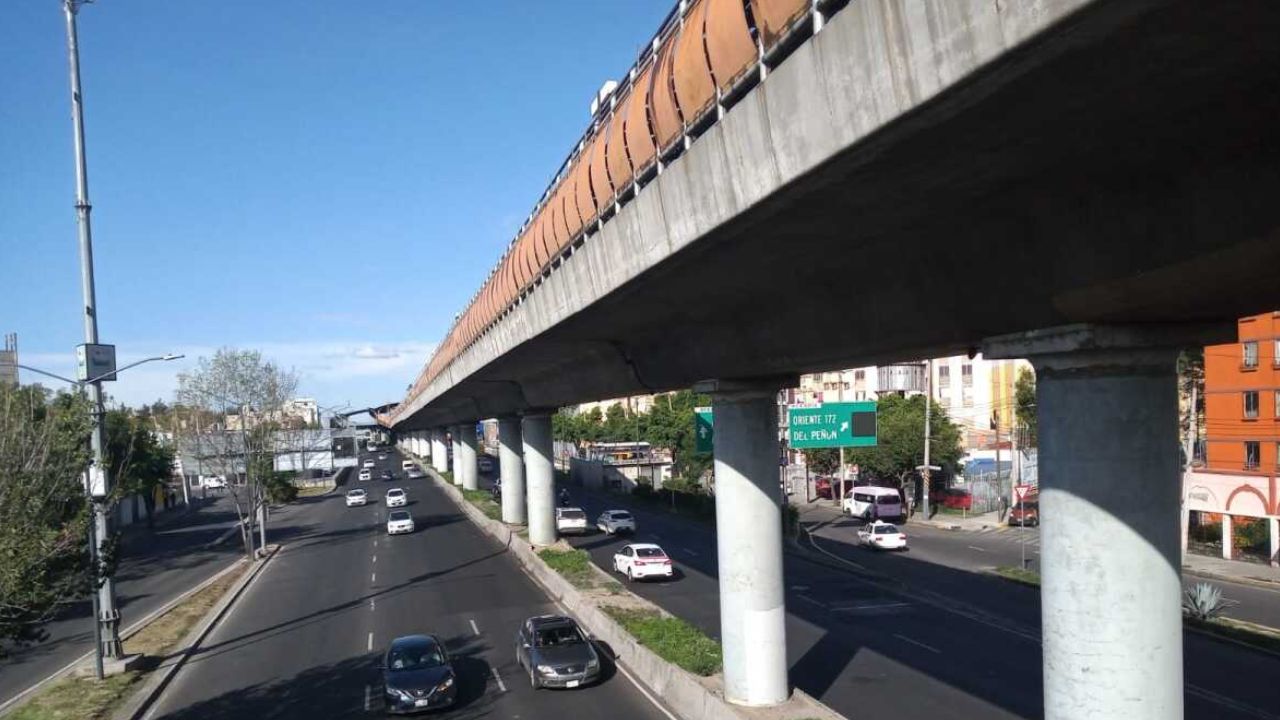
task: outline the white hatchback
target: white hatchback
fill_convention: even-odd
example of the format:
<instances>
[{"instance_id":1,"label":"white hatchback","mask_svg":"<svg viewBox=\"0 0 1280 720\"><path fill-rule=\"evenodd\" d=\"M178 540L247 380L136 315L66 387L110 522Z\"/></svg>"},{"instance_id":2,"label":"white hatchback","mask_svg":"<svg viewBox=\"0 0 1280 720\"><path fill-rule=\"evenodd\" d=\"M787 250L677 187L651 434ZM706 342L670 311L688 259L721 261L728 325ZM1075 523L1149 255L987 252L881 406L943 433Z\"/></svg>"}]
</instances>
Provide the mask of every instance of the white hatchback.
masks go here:
<instances>
[{"instance_id":1,"label":"white hatchback","mask_svg":"<svg viewBox=\"0 0 1280 720\"><path fill-rule=\"evenodd\" d=\"M412 516L407 510L397 510L389 513L386 525L388 535L392 535L404 533L413 533L415 529L414 521Z\"/></svg>"},{"instance_id":2,"label":"white hatchback","mask_svg":"<svg viewBox=\"0 0 1280 720\"><path fill-rule=\"evenodd\" d=\"M863 527L858 532L859 540L866 546L884 550L897 549L905 550L907 546L907 538L895 524L877 521Z\"/></svg>"},{"instance_id":3,"label":"white hatchback","mask_svg":"<svg viewBox=\"0 0 1280 720\"><path fill-rule=\"evenodd\" d=\"M622 532L635 533L636 529L634 517L628 510L605 510L597 520L596 525L599 530L607 534L616 534Z\"/></svg>"},{"instance_id":4,"label":"white hatchback","mask_svg":"<svg viewBox=\"0 0 1280 720\"><path fill-rule=\"evenodd\" d=\"M374 468L376 465L376 460L370 458L363 461L362 467L367 468Z\"/></svg>"},{"instance_id":5,"label":"white hatchback","mask_svg":"<svg viewBox=\"0 0 1280 720\"><path fill-rule=\"evenodd\" d=\"M614 555L613 562L614 571L624 575L632 581L649 577L673 577L674 572L671 560L659 545L648 543L634 543L624 547Z\"/></svg>"},{"instance_id":6,"label":"white hatchback","mask_svg":"<svg viewBox=\"0 0 1280 720\"><path fill-rule=\"evenodd\" d=\"M386 507L404 507L407 503L407 496L403 489L398 488L394 488L387 491L385 498Z\"/></svg>"},{"instance_id":7,"label":"white hatchback","mask_svg":"<svg viewBox=\"0 0 1280 720\"><path fill-rule=\"evenodd\" d=\"M358 479L361 481L367 481L372 479L371 471L366 469L361 469L358 475Z\"/></svg>"},{"instance_id":8,"label":"white hatchback","mask_svg":"<svg viewBox=\"0 0 1280 720\"><path fill-rule=\"evenodd\" d=\"M347 492L345 498L346 507L362 506L367 504L367 494L365 490L361 489L354 489Z\"/></svg>"},{"instance_id":9,"label":"white hatchback","mask_svg":"<svg viewBox=\"0 0 1280 720\"><path fill-rule=\"evenodd\" d=\"M556 529L559 534L586 534L588 529L588 521L586 512L580 508L572 507L556 508Z\"/></svg>"}]
</instances>

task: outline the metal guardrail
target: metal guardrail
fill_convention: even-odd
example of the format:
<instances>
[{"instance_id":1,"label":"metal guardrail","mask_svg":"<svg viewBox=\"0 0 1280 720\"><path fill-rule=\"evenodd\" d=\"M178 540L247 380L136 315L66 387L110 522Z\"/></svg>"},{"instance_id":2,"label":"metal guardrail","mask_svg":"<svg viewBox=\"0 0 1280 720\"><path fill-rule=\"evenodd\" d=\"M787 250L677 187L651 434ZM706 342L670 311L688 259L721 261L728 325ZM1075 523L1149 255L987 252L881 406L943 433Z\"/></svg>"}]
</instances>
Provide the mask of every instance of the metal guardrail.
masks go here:
<instances>
[{"instance_id":1,"label":"metal guardrail","mask_svg":"<svg viewBox=\"0 0 1280 720\"><path fill-rule=\"evenodd\" d=\"M585 239L607 222L724 115L729 107L759 82L797 46L822 27L828 14L843 4L843 0L679 0L619 84L601 99L593 118L486 281L451 326L445 338L409 390L399 407L378 419L393 426L416 398L443 370L537 288Z\"/></svg>"}]
</instances>

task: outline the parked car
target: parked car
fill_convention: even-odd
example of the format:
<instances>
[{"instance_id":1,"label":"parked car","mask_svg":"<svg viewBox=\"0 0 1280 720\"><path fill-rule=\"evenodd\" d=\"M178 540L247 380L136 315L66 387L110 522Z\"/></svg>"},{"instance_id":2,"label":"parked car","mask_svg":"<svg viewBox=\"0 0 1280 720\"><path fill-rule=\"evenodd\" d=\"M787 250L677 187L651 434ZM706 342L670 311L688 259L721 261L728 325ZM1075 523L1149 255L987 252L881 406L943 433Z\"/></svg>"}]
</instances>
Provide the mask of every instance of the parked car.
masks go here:
<instances>
[{"instance_id":1,"label":"parked car","mask_svg":"<svg viewBox=\"0 0 1280 720\"><path fill-rule=\"evenodd\" d=\"M480 454L477 459L477 467L479 472L487 474L492 472L495 466L495 462L491 456L486 454Z\"/></svg>"},{"instance_id":2,"label":"parked car","mask_svg":"<svg viewBox=\"0 0 1280 720\"><path fill-rule=\"evenodd\" d=\"M516 658L529 676L531 686L534 690L545 687L574 688L591 683L600 676L600 659L592 643L572 618L561 616L547 615L529 618L522 625L515 638Z\"/></svg>"},{"instance_id":3,"label":"parked car","mask_svg":"<svg viewBox=\"0 0 1280 720\"><path fill-rule=\"evenodd\" d=\"M561 534L585 534L588 529L587 514L581 508L573 507L556 508L556 529Z\"/></svg>"},{"instance_id":4,"label":"parked car","mask_svg":"<svg viewBox=\"0 0 1280 720\"><path fill-rule=\"evenodd\" d=\"M943 507L962 510L971 510L973 498L971 494L966 490L958 488L949 488L944 491L942 501Z\"/></svg>"},{"instance_id":5,"label":"parked car","mask_svg":"<svg viewBox=\"0 0 1280 720\"><path fill-rule=\"evenodd\" d=\"M372 469L376 466L376 462L373 458L369 458L363 461L362 466L364 468Z\"/></svg>"},{"instance_id":6,"label":"parked car","mask_svg":"<svg viewBox=\"0 0 1280 720\"><path fill-rule=\"evenodd\" d=\"M858 530L858 538L862 544L876 549L885 550L896 549L903 550L907 549L907 538L896 525L880 521L876 521Z\"/></svg>"},{"instance_id":7,"label":"parked car","mask_svg":"<svg viewBox=\"0 0 1280 720\"><path fill-rule=\"evenodd\" d=\"M1008 521L1009 525L1033 526L1039 526L1038 493L1036 488L1031 488L1020 502L1014 499L1014 503L1009 509Z\"/></svg>"},{"instance_id":8,"label":"parked car","mask_svg":"<svg viewBox=\"0 0 1280 720\"><path fill-rule=\"evenodd\" d=\"M404 533L413 533L415 529L414 519L408 510L396 510L389 513L386 525L388 535L392 535Z\"/></svg>"},{"instance_id":9,"label":"parked car","mask_svg":"<svg viewBox=\"0 0 1280 720\"><path fill-rule=\"evenodd\" d=\"M596 525L599 530L607 534L614 534L625 532L634 534L636 529L634 517L628 510L606 510L597 518Z\"/></svg>"},{"instance_id":10,"label":"parked car","mask_svg":"<svg viewBox=\"0 0 1280 720\"><path fill-rule=\"evenodd\" d=\"M372 476L371 470L363 469L359 471L358 480L363 481L367 481L371 480Z\"/></svg>"},{"instance_id":11,"label":"parked car","mask_svg":"<svg viewBox=\"0 0 1280 720\"><path fill-rule=\"evenodd\" d=\"M652 577L673 577L674 571L671 560L659 545L648 543L635 543L624 547L614 555L613 562L614 571L624 575L631 581Z\"/></svg>"},{"instance_id":12,"label":"parked car","mask_svg":"<svg viewBox=\"0 0 1280 720\"><path fill-rule=\"evenodd\" d=\"M437 637L430 635L414 635L395 638L384 655L382 668L386 711L395 715L450 707L456 702L457 684L456 674L444 645Z\"/></svg>"},{"instance_id":13,"label":"parked car","mask_svg":"<svg viewBox=\"0 0 1280 720\"><path fill-rule=\"evenodd\" d=\"M867 520L887 518L899 519L903 517L904 509L901 496L898 490L894 488L869 486L854 487L852 491L845 499L842 506L842 511L847 515Z\"/></svg>"},{"instance_id":14,"label":"parked car","mask_svg":"<svg viewBox=\"0 0 1280 720\"><path fill-rule=\"evenodd\" d=\"M203 478L203 487L210 489L227 489L227 481L221 476L207 476Z\"/></svg>"},{"instance_id":15,"label":"parked car","mask_svg":"<svg viewBox=\"0 0 1280 720\"><path fill-rule=\"evenodd\" d=\"M345 503L347 507L363 506L367 504L367 494L364 489L358 488L347 491L345 498Z\"/></svg>"},{"instance_id":16,"label":"parked car","mask_svg":"<svg viewBox=\"0 0 1280 720\"><path fill-rule=\"evenodd\" d=\"M407 496L403 489L397 488L393 488L388 490L385 496L385 502L387 507L402 507L407 505Z\"/></svg>"}]
</instances>

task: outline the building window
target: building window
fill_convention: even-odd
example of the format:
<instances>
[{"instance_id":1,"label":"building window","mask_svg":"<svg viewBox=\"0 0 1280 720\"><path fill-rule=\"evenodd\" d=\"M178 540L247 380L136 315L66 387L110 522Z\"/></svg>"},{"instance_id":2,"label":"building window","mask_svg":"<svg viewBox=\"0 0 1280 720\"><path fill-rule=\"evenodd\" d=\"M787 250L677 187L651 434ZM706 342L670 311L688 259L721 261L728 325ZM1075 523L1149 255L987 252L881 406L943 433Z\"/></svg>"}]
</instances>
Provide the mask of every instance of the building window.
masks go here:
<instances>
[{"instance_id":1,"label":"building window","mask_svg":"<svg viewBox=\"0 0 1280 720\"><path fill-rule=\"evenodd\" d=\"M961 366L962 373L962 386L972 386L973 382L972 364L966 363Z\"/></svg>"},{"instance_id":2,"label":"building window","mask_svg":"<svg viewBox=\"0 0 1280 720\"><path fill-rule=\"evenodd\" d=\"M972 392L966 388L962 390L962 404L964 408L972 408L974 405Z\"/></svg>"},{"instance_id":3,"label":"building window","mask_svg":"<svg viewBox=\"0 0 1280 720\"><path fill-rule=\"evenodd\" d=\"M938 384L939 388L948 388L950 385L950 367L946 365L938 367Z\"/></svg>"},{"instance_id":4,"label":"building window","mask_svg":"<svg viewBox=\"0 0 1280 720\"><path fill-rule=\"evenodd\" d=\"M860 390L855 393L855 399L859 401L866 401L866 392L861 390Z\"/></svg>"},{"instance_id":5,"label":"building window","mask_svg":"<svg viewBox=\"0 0 1280 720\"><path fill-rule=\"evenodd\" d=\"M1244 469L1249 470L1257 470L1260 466L1260 441L1244 441L1245 454Z\"/></svg>"},{"instance_id":6,"label":"building window","mask_svg":"<svg viewBox=\"0 0 1280 720\"><path fill-rule=\"evenodd\" d=\"M1275 442L1276 458L1276 466L1279 471L1280 469L1280 442Z\"/></svg>"},{"instance_id":7,"label":"building window","mask_svg":"<svg viewBox=\"0 0 1280 720\"><path fill-rule=\"evenodd\" d=\"M1258 345L1256 341L1251 341L1242 343L1242 367L1246 369L1255 369L1258 364Z\"/></svg>"},{"instance_id":8,"label":"building window","mask_svg":"<svg viewBox=\"0 0 1280 720\"><path fill-rule=\"evenodd\" d=\"M1280 368L1280 339L1276 339L1274 342L1273 353L1273 366L1279 368Z\"/></svg>"},{"instance_id":9,"label":"building window","mask_svg":"<svg viewBox=\"0 0 1280 720\"><path fill-rule=\"evenodd\" d=\"M860 369L854 371L854 375L855 381L861 381L865 379L865 370Z\"/></svg>"},{"instance_id":10,"label":"building window","mask_svg":"<svg viewBox=\"0 0 1280 720\"><path fill-rule=\"evenodd\" d=\"M1280 418L1280 390L1276 390L1274 393L1274 414L1276 418Z\"/></svg>"},{"instance_id":11,"label":"building window","mask_svg":"<svg viewBox=\"0 0 1280 720\"><path fill-rule=\"evenodd\" d=\"M1257 391L1246 391L1243 393L1244 415L1245 419L1256 419L1258 416L1258 411L1259 395Z\"/></svg>"}]
</instances>

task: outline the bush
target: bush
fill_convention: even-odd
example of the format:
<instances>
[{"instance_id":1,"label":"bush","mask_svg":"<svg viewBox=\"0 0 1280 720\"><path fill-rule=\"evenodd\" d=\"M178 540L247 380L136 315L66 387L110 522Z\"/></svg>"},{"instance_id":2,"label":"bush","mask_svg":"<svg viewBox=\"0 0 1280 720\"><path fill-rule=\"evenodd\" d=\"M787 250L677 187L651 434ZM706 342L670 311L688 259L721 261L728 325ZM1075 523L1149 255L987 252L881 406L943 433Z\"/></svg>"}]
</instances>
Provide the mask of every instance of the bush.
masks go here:
<instances>
[{"instance_id":1,"label":"bush","mask_svg":"<svg viewBox=\"0 0 1280 720\"><path fill-rule=\"evenodd\" d=\"M293 474L288 472L272 472L263 481L268 501L277 504L290 502L296 499L298 495L298 489L293 483Z\"/></svg>"},{"instance_id":2,"label":"bush","mask_svg":"<svg viewBox=\"0 0 1280 720\"><path fill-rule=\"evenodd\" d=\"M609 615L641 643L663 658L696 675L709 676L719 671L722 665L721 648L719 644L688 623L678 618L665 616L654 610L627 609L614 606L605 605L600 608Z\"/></svg>"},{"instance_id":3,"label":"bush","mask_svg":"<svg viewBox=\"0 0 1280 720\"><path fill-rule=\"evenodd\" d=\"M1222 597L1220 588L1207 582L1201 582L1185 590L1182 604L1185 615L1200 621L1208 621L1216 619L1226 610L1239 604Z\"/></svg>"}]
</instances>

